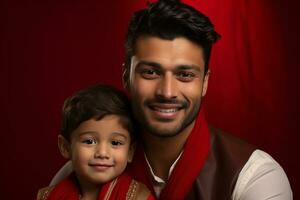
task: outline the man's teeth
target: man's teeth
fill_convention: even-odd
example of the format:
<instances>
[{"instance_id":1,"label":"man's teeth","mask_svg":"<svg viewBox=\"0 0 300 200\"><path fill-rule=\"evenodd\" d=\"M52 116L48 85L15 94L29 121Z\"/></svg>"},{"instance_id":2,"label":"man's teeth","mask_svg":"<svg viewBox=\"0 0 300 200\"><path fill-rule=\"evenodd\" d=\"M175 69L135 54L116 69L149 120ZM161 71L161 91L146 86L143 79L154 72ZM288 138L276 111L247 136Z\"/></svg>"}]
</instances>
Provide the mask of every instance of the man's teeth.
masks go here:
<instances>
[{"instance_id":1,"label":"man's teeth","mask_svg":"<svg viewBox=\"0 0 300 200\"><path fill-rule=\"evenodd\" d=\"M178 109L176 108L165 109L159 108L154 108L155 110L159 112L170 113L178 111Z\"/></svg>"}]
</instances>

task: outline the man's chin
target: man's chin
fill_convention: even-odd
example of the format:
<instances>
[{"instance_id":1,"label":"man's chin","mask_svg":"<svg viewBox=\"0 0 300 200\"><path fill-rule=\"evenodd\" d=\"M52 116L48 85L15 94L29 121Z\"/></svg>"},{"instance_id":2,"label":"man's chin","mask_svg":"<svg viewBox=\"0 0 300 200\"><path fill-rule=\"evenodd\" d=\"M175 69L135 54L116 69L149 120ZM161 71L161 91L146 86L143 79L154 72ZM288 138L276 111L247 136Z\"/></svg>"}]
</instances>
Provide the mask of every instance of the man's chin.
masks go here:
<instances>
[{"instance_id":1,"label":"man's chin","mask_svg":"<svg viewBox=\"0 0 300 200\"><path fill-rule=\"evenodd\" d=\"M160 121L155 120L151 121L152 120L146 120L146 122L145 124L144 122L142 127L145 131L154 136L162 138L169 138L174 137L180 134L195 121L196 114L193 118L190 118L190 120L178 120L180 119L174 120L165 120L167 121L159 120Z\"/></svg>"},{"instance_id":2,"label":"man's chin","mask_svg":"<svg viewBox=\"0 0 300 200\"><path fill-rule=\"evenodd\" d=\"M182 131L181 127L172 127L166 128L167 124L163 127L155 126L146 126L145 128L148 133L154 136L162 138L168 138L176 136Z\"/></svg>"}]
</instances>

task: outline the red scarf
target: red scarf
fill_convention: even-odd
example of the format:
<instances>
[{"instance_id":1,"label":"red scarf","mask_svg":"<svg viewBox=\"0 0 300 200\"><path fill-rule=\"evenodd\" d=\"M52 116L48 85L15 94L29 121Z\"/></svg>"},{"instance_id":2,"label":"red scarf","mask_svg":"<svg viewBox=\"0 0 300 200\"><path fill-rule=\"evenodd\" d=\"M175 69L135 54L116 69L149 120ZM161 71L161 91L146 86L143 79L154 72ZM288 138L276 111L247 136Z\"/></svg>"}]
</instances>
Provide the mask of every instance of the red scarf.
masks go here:
<instances>
[{"instance_id":1,"label":"red scarf","mask_svg":"<svg viewBox=\"0 0 300 200\"><path fill-rule=\"evenodd\" d=\"M130 184L133 179L129 176L127 174L123 173L122 175L111 181L102 185L101 189L99 193L98 200L124 200L128 191ZM58 183L51 192L48 197L47 200L79 200L80 194L80 190L74 173L67 178Z\"/></svg>"},{"instance_id":2,"label":"red scarf","mask_svg":"<svg viewBox=\"0 0 300 200\"><path fill-rule=\"evenodd\" d=\"M209 131L207 123L204 116L202 109L199 113L192 131L189 136L184 146L184 150L171 175L165 187L162 191L159 199L166 200L184 199L188 193L191 189L194 182L197 177L202 169L207 157L209 152L210 144ZM139 144L136 150L134 159L129 168L129 171L134 178L139 181L145 184L151 189L153 194L155 194L152 183L151 175L149 171L148 166L145 159L143 146Z\"/></svg>"}]
</instances>

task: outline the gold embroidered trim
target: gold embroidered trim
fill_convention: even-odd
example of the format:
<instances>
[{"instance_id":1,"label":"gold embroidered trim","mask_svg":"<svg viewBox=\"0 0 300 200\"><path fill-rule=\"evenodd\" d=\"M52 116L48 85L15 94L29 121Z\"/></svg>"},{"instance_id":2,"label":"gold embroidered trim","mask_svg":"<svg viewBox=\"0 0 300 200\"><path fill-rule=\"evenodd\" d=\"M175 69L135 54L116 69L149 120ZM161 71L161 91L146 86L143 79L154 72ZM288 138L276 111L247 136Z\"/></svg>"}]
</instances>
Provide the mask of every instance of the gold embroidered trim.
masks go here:
<instances>
[{"instance_id":1,"label":"gold embroidered trim","mask_svg":"<svg viewBox=\"0 0 300 200\"><path fill-rule=\"evenodd\" d=\"M109 199L114 188L118 180L118 178L117 178L115 179L111 182L111 183L107 192L104 198L104 200L108 200Z\"/></svg>"},{"instance_id":2,"label":"gold embroidered trim","mask_svg":"<svg viewBox=\"0 0 300 200\"><path fill-rule=\"evenodd\" d=\"M46 187L39 190L37 200L46 200L48 197L50 193L54 187L52 186L48 187Z\"/></svg>"},{"instance_id":3,"label":"gold embroidered trim","mask_svg":"<svg viewBox=\"0 0 300 200\"><path fill-rule=\"evenodd\" d=\"M133 180L130 185L129 188L129 189L126 195L126 200L131 200L136 199L137 190L138 188L138 182L134 180Z\"/></svg>"}]
</instances>

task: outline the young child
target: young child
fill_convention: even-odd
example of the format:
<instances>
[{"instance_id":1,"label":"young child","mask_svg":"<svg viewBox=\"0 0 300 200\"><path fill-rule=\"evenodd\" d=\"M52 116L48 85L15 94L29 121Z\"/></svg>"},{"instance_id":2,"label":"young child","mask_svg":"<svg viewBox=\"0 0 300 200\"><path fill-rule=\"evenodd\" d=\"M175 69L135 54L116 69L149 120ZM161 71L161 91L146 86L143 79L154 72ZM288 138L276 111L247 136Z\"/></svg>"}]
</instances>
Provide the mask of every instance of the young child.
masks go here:
<instances>
[{"instance_id":1,"label":"young child","mask_svg":"<svg viewBox=\"0 0 300 200\"><path fill-rule=\"evenodd\" d=\"M47 187L39 190L37 200L69 200L74 199L78 200L119 199L155 199L145 185L134 180L124 172L127 163L131 161L134 151L134 136L133 138L134 131L128 99L124 94L111 86L101 85L96 85L80 91L66 100L63 107L62 116L62 128L61 133L58 137L58 143L59 149L63 157L72 161L74 172L56 185Z\"/></svg>"}]
</instances>

